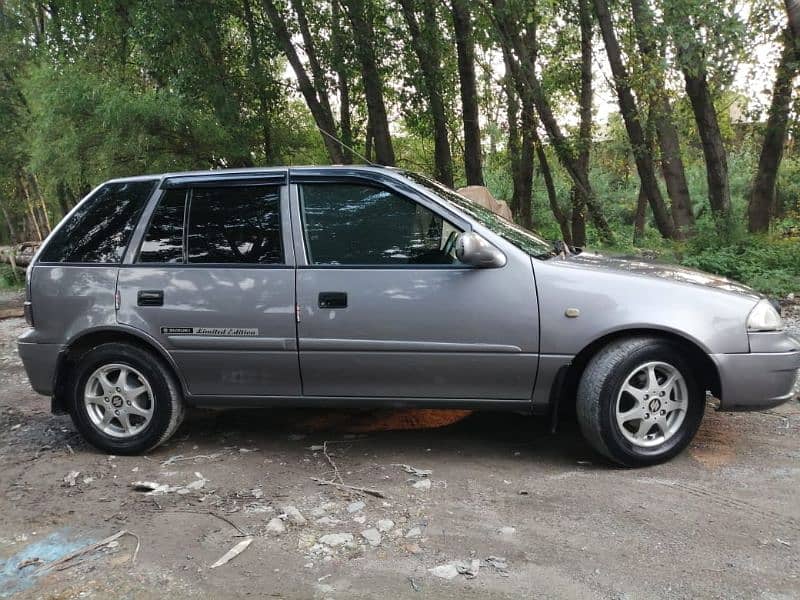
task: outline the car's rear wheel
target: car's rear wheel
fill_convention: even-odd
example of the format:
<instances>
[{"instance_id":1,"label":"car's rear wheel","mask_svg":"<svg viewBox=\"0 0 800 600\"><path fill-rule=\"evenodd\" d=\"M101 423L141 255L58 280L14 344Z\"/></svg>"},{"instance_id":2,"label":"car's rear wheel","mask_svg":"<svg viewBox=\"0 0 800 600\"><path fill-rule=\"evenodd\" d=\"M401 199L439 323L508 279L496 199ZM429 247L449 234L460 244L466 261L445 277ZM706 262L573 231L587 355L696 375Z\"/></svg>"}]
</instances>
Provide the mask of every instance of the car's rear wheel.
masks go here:
<instances>
[{"instance_id":1,"label":"car's rear wheel","mask_svg":"<svg viewBox=\"0 0 800 600\"><path fill-rule=\"evenodd\" d=\"M638 337L615 341L599 351L589 362L579 383L577 397L577 415L582 432L591 445L599 452L613 461L626 466L645 466L666 461L682 451L694 437L704 414L705 396L690 365L677 345L665 339Z\"/></svg>"},{"instance_id":2,"label":"car's rear wheel","mask_svg":"<svg viewBox=\"0 0 800 600\"><path fill-rule=\"evenodd\" d=\"M168 439L181 423L184 413L184 405L180 389L171 372L159 358L136 346L122 343L107 343L93 348L79 360L70 389L70 413L77 428L91 444L104 451L115 454L137 454L151 450Z\"/></svg>"}]
</instances>

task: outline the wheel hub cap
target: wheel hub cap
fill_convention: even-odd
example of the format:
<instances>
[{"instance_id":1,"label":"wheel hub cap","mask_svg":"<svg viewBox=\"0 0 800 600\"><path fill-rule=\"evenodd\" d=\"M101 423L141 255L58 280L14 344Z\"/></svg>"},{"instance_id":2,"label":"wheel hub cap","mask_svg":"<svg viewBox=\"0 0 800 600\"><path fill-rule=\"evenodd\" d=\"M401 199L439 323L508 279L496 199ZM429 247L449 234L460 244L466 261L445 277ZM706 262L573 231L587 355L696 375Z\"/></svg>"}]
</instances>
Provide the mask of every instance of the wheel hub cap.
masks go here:
<instances>
[{"instance_id":1,"label":"wheel hub cap","mask_svg":"<svg viewBox=\"0 0 800 600\"><path fill-rule=\"evenodd\" d=\"M117 438L126 438L134 436L143 431L151 422L154 410L154 398L151 386L143 374L129 365L119 364L109 364L100 367L89 376L84 391L84 407L93 426L106 435Z\"/></svg>"},{"instance_id":2,"label":"wheel hub cap","mask_svg":"<svg viewBox=\"0 0 800 600\"><path fill-rule=\"evenodd\" d=\"M615 415L620 432L626 440L636 447L651 448L662 444L673 437L679 430L685 418L688 407L688 389L685 379L678 369L669 363L654 361L642 364L631 371L624 380L617 397Z\"/></svg>"}]
</instances>

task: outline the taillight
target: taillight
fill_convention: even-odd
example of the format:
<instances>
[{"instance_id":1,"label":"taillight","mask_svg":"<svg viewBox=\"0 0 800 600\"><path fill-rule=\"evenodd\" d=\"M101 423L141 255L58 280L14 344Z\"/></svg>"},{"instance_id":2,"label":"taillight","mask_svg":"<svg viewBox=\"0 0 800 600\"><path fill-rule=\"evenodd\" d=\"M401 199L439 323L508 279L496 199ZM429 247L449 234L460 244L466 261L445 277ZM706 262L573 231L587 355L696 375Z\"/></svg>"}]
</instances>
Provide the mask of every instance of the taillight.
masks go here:
<instances>
[{"instance_id":1,"label":"taillight","mask_svg":"<svg viewBox=\"0 0 800 600\"><path fill-rule=\"evenodd\" d=\"M34 325L33 313L32 304L30 301L24 301L24 316L26 321L29 326L33 327Z\"/></svg>"}]
</instances>

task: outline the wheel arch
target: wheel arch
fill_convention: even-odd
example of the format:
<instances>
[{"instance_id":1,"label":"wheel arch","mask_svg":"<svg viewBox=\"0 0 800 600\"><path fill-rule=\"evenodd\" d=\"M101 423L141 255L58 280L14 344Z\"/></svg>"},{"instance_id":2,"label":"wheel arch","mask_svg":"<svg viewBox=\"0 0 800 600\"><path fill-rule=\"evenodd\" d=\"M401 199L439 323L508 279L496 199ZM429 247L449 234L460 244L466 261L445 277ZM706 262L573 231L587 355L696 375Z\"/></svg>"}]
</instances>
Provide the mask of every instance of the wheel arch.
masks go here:
<instances>
[{"instance_id":1,"label":"wheel arch","mask_svg":"<svg viewBox=\"0 0 800 600\"><path fill-rule=\"evenodd\" d=\"M578 384L589 362L602 348L619 339L638 337L651 337L670 341L680 347L689 357L689 361L693 368L693 373L705 391L709 389L715 397L721 399L721 383L720 376L717 366L705 350L696 341L671 331L651 328L632 328L620 330L605 334L589 343L577 353L565 370L560 390L556 396L558 406L562 407L569 406L571 411L574 408Z\"/></svg>"},{"instance_id":2,"label":"wheel arch","mask_svg":"<svg viewBox=\"0 0 800 600\"><path fill-rule=\"evenodd\" d=\"M66 388L72 368L83 355L90 350L102 344L109 343L126 343L151 353L160 358L178 382L185 397L187 393L187 388L178 368L171 356L159 343L144 333L134 329L125 327L100 327L83 332L70 340L64 347L60 353L57 361L54 382L51 411L56 414L63 414L67 412Z\"/></svg>"}]
</instances>

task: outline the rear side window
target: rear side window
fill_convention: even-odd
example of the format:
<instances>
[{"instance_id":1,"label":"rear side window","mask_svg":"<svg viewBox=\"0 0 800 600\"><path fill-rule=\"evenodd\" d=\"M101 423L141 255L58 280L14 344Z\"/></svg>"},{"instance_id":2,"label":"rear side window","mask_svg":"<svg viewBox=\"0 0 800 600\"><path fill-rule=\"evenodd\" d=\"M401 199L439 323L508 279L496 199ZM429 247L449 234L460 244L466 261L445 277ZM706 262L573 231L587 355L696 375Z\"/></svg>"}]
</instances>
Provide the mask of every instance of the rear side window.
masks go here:
<instances>
[{"instance_id":1,"label":"rear side window","mask_svg":"<svg viewBox=\"0 0 800 600\"><path fill-rule=\"evenodd\" d=\"M183 241L185 205L188 191L184 189L174 189L166 192L162 197L151 219L149 227L141 246L138 261L144 263L184 263Z\"/></svg>"},{"instance_id":2,"label":"rear side window","mask_svg":"<svg viewBox=\"0 0 800 600\"><path fill-rule=\"evenodd\" d=\"M283 263L279 186L247 186L243 187L197 188L191 191L188 230L188 258L190 263L205 263L276 264Z\"/></svg>"},{"instance_id":3,"label":"rear side window","mask_svg":"<svg viewBox=\"0 0 800 600\"><path fill-rule=\"evenodd\" d=\"M47 244L39 260L43 262L78 263L117 264L121 262L140 213L155 185L156 180L110 183L99 188L58 230Z\"/></svg>"}]
</instances>

